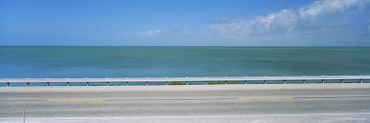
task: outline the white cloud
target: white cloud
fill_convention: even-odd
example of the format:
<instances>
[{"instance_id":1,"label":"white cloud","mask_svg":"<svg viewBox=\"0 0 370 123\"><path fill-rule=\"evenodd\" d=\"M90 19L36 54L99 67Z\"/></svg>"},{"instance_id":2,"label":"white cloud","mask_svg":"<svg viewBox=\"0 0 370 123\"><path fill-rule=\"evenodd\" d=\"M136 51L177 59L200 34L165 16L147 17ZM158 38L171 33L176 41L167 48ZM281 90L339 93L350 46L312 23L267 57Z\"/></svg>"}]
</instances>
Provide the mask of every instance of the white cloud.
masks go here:
<instances>
[{"instance_id":1,"label":"white cloud","mask_svg":"<svg viewBox=\"0 0 370 123\"><path fill-rule=\"evenodd\" d=\"M187 35L190 33L185 29L179 28L175 26L170 26L172 27L168 29L158 30L160 29L152 30L140 31L136 32L126 33L119 33L118 32L117 37L131 38L142 39L150 39L167 38L174 37L183 35Z\"/></svg>"},{"instance_id":2,"label":"white cloud","mask_svg":"<svg viewBox=\"0 0 370 123\"><path fill-rule=\"evenodd\" d=\"M217 31L221 33L227 33L239 36L241 35L250 34L257 34L273 32L278 32L283 31L279 29L283 29L287 31L291 30L296 26L297 18L296 12L295 14L293 10L289 10L285 9L280 12L276 13L272 13L266 16L259 16L253 19L247 20L249 19L229 19L225 18L218 23L212 24L210 26L211 29Z\"/></svg>"},{"instance_id":3,"label":"white cloud","mask_svg":"<svg viewBox=\"0 0 370 123\"><path fill-rule=\"evenodd\" d=\"M123 39L123 38L127 39L131 38L146 39L152 39L160 37L164 34L164 31L158 30L148 30L146 31L142 31L127 33L119 32L117 33L115 38L118 39Z\"/></svg>"},{"instance_id":4,"label":"white cloud","mask_svg":"<svg viewBox=\"0 0 370 123\"><path fill-rule=\"evenodd\" d=\"M351 44L351 42L358 41L355 43L370 45L369 41L363 41L369 37L357 36L354 33L361 35L370 33L370 27L368 18L370 17L366 10L370 10L366 7L370 1L370 0L319 0L321 1L316 1L309 5L301 7L297 9L284 9L278 12L272 13L265 15L257 16L253 18L222 18L209 24L209 30L203 30L200 32L190 32L183 28L172 26L167 29L157 29L126 33L118 33L117 36L119 40L143 43L141 44L156 42L160 45L162 44L181 45L256 45L339 45L344 45Z\"/></svg>"},{"instance_id":5,"label":"white cloud","mask_svg":"<svg viewBox=\"0 0 370 123\"><path fill-rule=\"evenodd\" d=\"M146 31L138 32L134 32L133 35L134 36L141 38L154 38L159 36L162 32L163 31L157 30L148 30Z\"/></svg>"},{"instance_id":6,"label":"white cloud","mask_svg":"<svg viewBox=\"0 0 370 123\"><path fill-rule=\"evenodd\" d=\"M299 12L300 17L303 19L313 19L320 16L324 16L339 12L343 12L348 9L352 7L356 7L361 8L365 2L370 2L367 0L323 0L321 1L316 1L310 5L308 6L303 7L298 10Z\"/></svg>"},{"instance_id":7,"label":"white cloud","mask_svg":"<svg viewBox=\"0 0 370 123\"><path fill-rule=\"evenodd\" d=\"M250 37L254 37L264 35L275 35L286 36L293 35L296 33L303 33L306 35L313 34L317 34L323 32L329 32L338 28L338 26L345 24L344 20L346 15L352 11L360 11L370 0L322 0L320 1L315 1L310 5L302 7L298 9L285 9L279 12L269 14L265 16L258 16L254 18L250 19L240 18L224 18L214 23L209 24L210 29L216 32L222 36L232 38Z\"/></svg>"}]
</instances>

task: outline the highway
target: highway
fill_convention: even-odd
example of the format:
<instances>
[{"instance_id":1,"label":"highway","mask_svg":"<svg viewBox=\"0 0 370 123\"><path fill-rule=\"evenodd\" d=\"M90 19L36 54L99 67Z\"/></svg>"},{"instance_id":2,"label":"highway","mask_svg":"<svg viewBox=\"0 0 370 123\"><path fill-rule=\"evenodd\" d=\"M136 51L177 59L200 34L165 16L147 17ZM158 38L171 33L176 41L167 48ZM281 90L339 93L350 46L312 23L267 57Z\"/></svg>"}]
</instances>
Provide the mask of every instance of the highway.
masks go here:
<instances>
[{"instance_id":1,"label":"highway","mask_svg":"<svg viewBox=\"0 0 370 123\"><path fill-rule=\"evenodd\" d=\"M304 85L300 84L274 85L270 84L264 85L197 85L165 86L151 86L131 87L122 86L110 87L50 87L0 87L0 122L23 122L22 117L22 109L26 109L26 123L39 122L87 122L162 122L257 122L261 123L268 122L305 122L309 123L314 122L370 122L370 84L310 84L302 89Z\"/></svg>"}]
</instances>

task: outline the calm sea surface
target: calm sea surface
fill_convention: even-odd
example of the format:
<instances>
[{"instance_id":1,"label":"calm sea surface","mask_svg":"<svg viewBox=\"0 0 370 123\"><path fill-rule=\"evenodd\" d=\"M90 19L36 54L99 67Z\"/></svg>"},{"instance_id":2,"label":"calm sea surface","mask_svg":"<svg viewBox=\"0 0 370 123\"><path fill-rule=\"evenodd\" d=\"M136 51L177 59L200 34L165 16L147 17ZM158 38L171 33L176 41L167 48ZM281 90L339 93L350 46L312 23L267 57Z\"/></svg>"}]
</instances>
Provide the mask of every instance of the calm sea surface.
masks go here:
<instances>
[{"instance_id":1,"label":"calm sea surface","mask_svg":"<svg viewBox=\"0 0 370 123\"><path fill-rule=\"evenodd\" d=\"M27 77L31 78L34 77L156 77L213 76L253 76L312 75L370 75L370 47L0 47L0 78Z\"/></svg>"}]
</instances>

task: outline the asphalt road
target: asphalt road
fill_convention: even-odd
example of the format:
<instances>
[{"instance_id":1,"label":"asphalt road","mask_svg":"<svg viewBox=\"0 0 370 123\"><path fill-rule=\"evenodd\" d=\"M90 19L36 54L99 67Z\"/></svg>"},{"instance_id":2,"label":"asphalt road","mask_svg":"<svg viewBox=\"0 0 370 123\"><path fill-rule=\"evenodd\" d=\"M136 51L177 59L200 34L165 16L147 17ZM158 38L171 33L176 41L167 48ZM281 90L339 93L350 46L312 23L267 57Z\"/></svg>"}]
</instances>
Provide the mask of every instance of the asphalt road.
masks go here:
<instances>
[{"instance_id":1,"label":"asphalt road","mask_svg":"<svg viewBox=\"0 0 370 123\"><path fill-rule=\"evenodd\" d=\"M143 90L129 91L124 89L110 91L108 87L100 91L80 91L72 90L60 91L52 91L48 90L44 91L36 88L35 91L5 91L0 88L0 118L0 122L23 122L22 117L22 110L26 108L26 122L262 122L358 122L370 122L370 88L340 88L318 89L273 89L269 90L265 89L253 89L249 90L245 89L197 90L168 90L164 89L160 91L148 90L150 91ZM20 90L25 87L14 88Z\"/></svg>"}]
</instances>

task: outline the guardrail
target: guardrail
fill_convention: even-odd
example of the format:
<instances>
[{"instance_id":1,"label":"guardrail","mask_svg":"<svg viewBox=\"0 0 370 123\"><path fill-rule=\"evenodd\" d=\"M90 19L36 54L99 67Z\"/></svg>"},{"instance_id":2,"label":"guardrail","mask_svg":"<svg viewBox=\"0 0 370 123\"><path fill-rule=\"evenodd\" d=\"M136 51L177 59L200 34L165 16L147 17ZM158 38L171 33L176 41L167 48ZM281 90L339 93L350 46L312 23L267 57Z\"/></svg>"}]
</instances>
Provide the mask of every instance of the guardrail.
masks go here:
<instances>
[{"instance_id":1,"label":"guardrail","mask_svg":"<svg viewBox=\"0 0 370 123\"><path fill-rule=\"evenodd\" d=\"M299 83L303 84L308 83L326 83L327 80L329 84L330 83L357 83L370 82L370 75L358 75L354 76L254 76L250 77L246 76L242 77L167 77L139 78L0 78L0 84L7 84L4 86L11 86L12 84L16 85L18 83L25 83L25 86L30 86L31 83L45 83L39 85L41 86L43 85L48 86L52 83L65 83L67 87L72 84L79 83L87 86L92 85L96 85L100 86L102 85L106 86L113 85L110 83L122 83L120 85L151 85L154 83L157 85L187 85L190 83L195 83L208 85L209 84L263 84L276 84Z\"/></svg>"}]
</instances>

